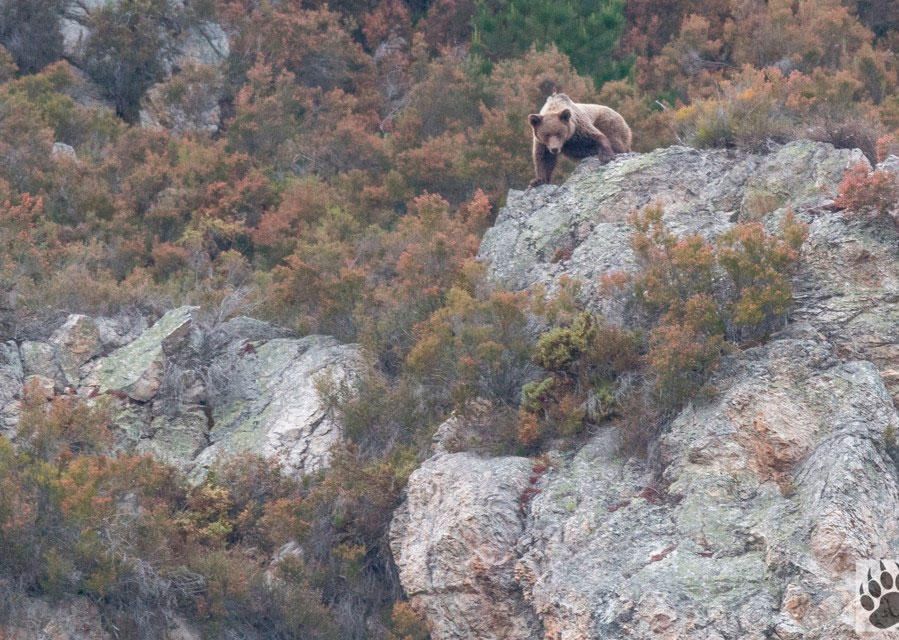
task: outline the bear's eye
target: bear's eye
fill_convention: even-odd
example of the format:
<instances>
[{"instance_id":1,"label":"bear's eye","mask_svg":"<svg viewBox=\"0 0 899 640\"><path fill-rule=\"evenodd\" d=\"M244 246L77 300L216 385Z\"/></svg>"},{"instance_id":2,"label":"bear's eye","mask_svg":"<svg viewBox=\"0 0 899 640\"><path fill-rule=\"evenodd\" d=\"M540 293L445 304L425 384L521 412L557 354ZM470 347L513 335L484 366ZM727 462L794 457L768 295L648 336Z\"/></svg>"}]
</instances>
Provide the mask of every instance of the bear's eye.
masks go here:
<instances>
[{"instance_id":1,"label":"bear's eye","mask_svg":"<svg viewBox=\"0 0 899 640\"><path fill-rule=\"evenodd\" d=\"M563 122L567 122L570 120L571 114L570 110L568 109L564 109L559 115L559 119Z\"/></svg>"}]
</instances>

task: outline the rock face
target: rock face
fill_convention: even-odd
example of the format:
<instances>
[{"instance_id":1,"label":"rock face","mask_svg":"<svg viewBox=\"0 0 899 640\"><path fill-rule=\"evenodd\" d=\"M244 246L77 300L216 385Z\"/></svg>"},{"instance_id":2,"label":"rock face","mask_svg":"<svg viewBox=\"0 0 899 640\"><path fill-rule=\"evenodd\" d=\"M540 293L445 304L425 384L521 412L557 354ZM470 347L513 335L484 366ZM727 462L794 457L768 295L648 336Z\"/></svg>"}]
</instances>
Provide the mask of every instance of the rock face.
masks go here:
<instances>
[{"instance_id":1,"label":"rock face","mask_svg":"<svg viewBox=\"0 0 899 640\"><path fill-rule=\"evenodd\" d=\"M0 634L6 640L111 640L112 636L103 629L100 613L96 606L86 598L79 598L69 602L53 603L38 599L30 599L23 603L19 603L11 618L0 630Z\"/></svg>"},{"instance_id":2,"label":"rock face","mask_svg":"<svg viewBox=\"0 0 899 640\"><path fill-rule=\"evenodd\" d=\"M411 475L407 500L396 513L391 528L391 545L408 596L415 598L432 623L434 637L460 640L468 638L495 639L538 637L539 625L531 609L524 605L514 574L516 557L512 550L524 529L521 498L530 484L531 464L527 459L511 457L483 460L466 453L436 455Z\"/></svg>"},{"instance_id":3,"label":"rock face","mask_svg":"<svg viewBox=\"0 0 899 640\"><path fill-rule=\"evenodd\" d=\"M606 166L593 159L582 162L564 185L510 192L506 206L500 212L494 226L486 232L479 253L494 281L510 289L524 289L540 283L552 289L562 276L579 279L584 286L584 303L622 321L598 287L602 273L634 269L634 256L629 242L633 229L628 223L628 213L654 203L664 206L664 224L676 234L697 233L711 239L725 232L736 222L759 218L775 229L788 207L804 218L820 213L820 207L831 200L846 168L865 159L860 151L835 150L830 145L801 141L786 145L770 156L758 156L724 150L699 150L676 146L648 153L620 156Z\"/></svg>"},{"instance_id":4,"label":"rock face","mask_svg":"<svg viewBox=\"0 0 899 640\"><path fill-rule=\"evenodd\" d=\"M19 407L24 380L24 373L18 347L14 341L0 343L0 434L9 435L13 432L18 419Z\"/></svg>"},{"instance_id":5,"label":"rock face","mask_svg":"<svg viewBox=\"0 0 899 640\"><path fill-rule=\"evenodd\" d=\"M794 285L796 303L787 328L767 344L727 357L712 382L715 396L688 406L665 428L651 461L623 458L614 429L602 429L574 454L552 454L553 466L537 475L526 458L481 458L469 453L438 453L410 477L407 501L395 516L390 538L401 581L413 604L427 616L435 639L473 637L567 640L601 639L857 638L853 624L857 608L856 561L899 555L897 460L891 459L889 440L899 427L897 359L899 346L899 242L895 231L829 207L845 168L861 160L861 153L797 141L768 156L674 148L620 157L606 166L585 160L565 184L510 193L507 205L485 237L480 253L494 281L514 289L557 285L563 275L582 280L584 302L618 323L627 321L625 310L603 296L597 281L605 271L633 269L628 212L652 202L664 203L666 225L676 233L697 232L712 239L741 220L757 219L774 231L788 208L811 226ZM496 560L495 580L477 581L475 571L457 578L458 568L478 564L482 555ZM487 622L504 616L515 623L492 626Z\"/></svg>"},{"instance_id":6,"label":"rock face","mask_svg":"<svg viewBox=\"0 0 899 640\"><path fill-rule=\"evenodd\" d=\"M868 362L839 363L822 337L809 330L806 335L786 337L731 361L716 381L721 394L708 405L691 407L675 420L660 442L665 470L659 485L639 464L616 459L613 432L604 433L549 476L533 503L528 529L520 541L517 573L529 602L539 614L548 638L754 638L779 637L850 638L855 591L845 578L854 576L854 561L870 557L887 557L899 538L894 515L899 504L894 463L883 450L883 430L899 426L899 418L875 368Z\"/></svg>"},{"instance_id":7,"label":"rock face","mask_svg":"<svg viewBox=\"0 0 899 640\"><path fill-rule=\"evenodd\" d=\"M809 224L809 237L802 251L801 272L793 282L797 304L792 319L809 321L848 357L875 361L895 398L899 399L899 243L895 229L875 225L830 208L845 169L859 162L867 162L859 150L839 150L822 143L796 141L765 157L723 150L704 151L678 147L622 156L604 167L594 160L583 161L564 185L542 187L522 192L512 191L493 228L486 231L479 255L488 267L489 277L503 286L517 291L540 284L552 290L563 276L578 279L583 285L583 302L619 324L628 321L620 307L601 291L600 278L606 272L633 270L634 256L629 243L633 230L627 219L630 212L654 202L664 206L664 224L676 234L698 233L711 240L741 221L760 220L771 232L776 231L788 209ZM898 160L892 155L881 164L890 171Z\"/></svg>"},{"instance_id":8,"label":"rock face","mask_svg":"<svg viewBox=\"0 0 899 640\"><path fill-rule=\"evenodd\" d=\"M877 366L895 400L899 401L899 240L895 230L877 227L859 220L848 222L842 212L823 212L812 219L800 266L801 270L794 281L794 293L797 303L794 318L812 323L832 341L844 357L870 360Z\"/></svg>"},{"instance_id":9,"label":"rock face","mask_svg":"<svg viewBox=\"0 0 899 640\"><path fill-rule=\"evenodd\" d=\"M252 451L280 461L286 469L302 474L319 470L327 464L330 450L340 437L340 426L319 397L317 386L322 383L332 385L351 384L365 368L365 362L356 345L342 345L332 338L323 336L309 336L300 340L283 338L269 340L241 358L241 350L246 347L232 343L213 363L219 375L227 380L229 389L224 391L229 400L213 409L214 426L209 435L211 444L198 459L198 464L206 464L216 457L244 451Z\"/></svg>"},{"instance_id":10,"label":"rock face","mask_svg":"<svg viewBox=\"0 0 899 640\"><path fill-rule=\"evenodd\" d=\"M288 337L289 332L250 318L238 317L209 330L199 319L197 307L180 307L165 314L148 328L140 319L122 320L72 315L45 341L8 342L0 345L0 431L14 436L24 384L32 384L50 399L55 393L77 393L91 402L105 401L111 409L122 449L150 453L200 478L217 458L247 452L279 460L290 473L305 474L326 466L331 448L341 437L341 428L321 397L319 386L351 384L368 365L358 345L344 345L327 336Z\"/></svg>"},{"instance_id":11,"label":"rock face","mask_svg":"<svg viewBox=\"0 0 899 640\"><path fill-rule=\"evenodd\" d=\"M132 342L120 348L97 363L96 380L100 392L116 391L126 394L132 399L145 402L151 400L159 390L170 360L181 349L198 349L200 338L193 331L193 313L198 309L194 307L183 307L167 313L149 329Z\"/></svg>"},{"instance_id":12,"label":"rock face","mask_svg":"<svg viewBox=\"0 0 899 640\"><path fill-rule=\"evenodd\" d=\"M112 640L114 636L105 630L101 613L97 606L86 597L76 597L69 600L55 601L38 598L22 598L10 603L9 611L4 611L4 620L0 630L0 637L4 640ZM200 640L200 634L194 630L179 616L174 615L163 633L166 640Z\"/></svg>"},{"instance_id":13,"label":"rock face","mask_svg":"<svg viewBox=\"0 0 899 640\"><path fill-rule=\"evenodd\" d=\"M165 43L170 50L167 62L169 67L179 67L192 63L213 65L222 63L230 53L229 39L220 25L207 21L192 25L187 29L176 34L176 39ZM91 33L90 25L92 15L106 8L115 8L120 4L119 0L65 0L61 3L60 28L65 55L69 59L78 60ZM173 0L168 3L173 12L179 10L186 4L179 0Z\"/></svg>"}]
</instances>

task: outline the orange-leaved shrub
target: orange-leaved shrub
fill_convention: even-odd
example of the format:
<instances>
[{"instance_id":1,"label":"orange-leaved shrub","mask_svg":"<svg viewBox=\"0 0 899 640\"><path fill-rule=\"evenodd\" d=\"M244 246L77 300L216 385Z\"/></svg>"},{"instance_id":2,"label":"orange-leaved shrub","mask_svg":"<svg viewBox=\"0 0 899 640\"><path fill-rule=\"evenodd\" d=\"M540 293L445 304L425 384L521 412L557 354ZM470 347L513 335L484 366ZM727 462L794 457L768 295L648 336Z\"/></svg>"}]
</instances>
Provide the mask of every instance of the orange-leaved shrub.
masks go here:
<instances>
[{"instance_id":1,"label":"orange-leaved shrub","mask_svg":"<svg viewBox=\"0 0 899 640\"><path fill-rule=\"evenodd\" d=\"M806 226L788 212L782 221L780 237L769 235L759 222L738 224L711 244L699 235L676 236L665 228L662 207L653 205L631 216L636 229L632 242L640 267L633 279L634 298L652 325L648 338L647 360L654 377L657 400L664 406L676 407L697 392L714 369L721 355L729 349L728 341L737 343L763 338L781 325L792 301L791 271L799 257L799 250L806 236ZM718 274L723 271L727 281L718 283Z\"/></svg>"},{"instance_id":2,"label":"orange-leaved shrub","mask_svg":"<svg viewBox=\"0 0 899 640\"><path fill-rule=\"evenodd\" d=\"M849 168L846 172L839 186L839 192L834 204L838 207L848 210L854 214L872 214L876 217L890 218L899 226L899 177L894 173L887 170L871 170L867 163L861 162Z\"/></svg>"},{"instance_id":3,"label":"orange-leaved shrub","mask_svg":"<svg viewBox=\"0 0 899 640\"><path fill-rule=\"evenodd\" d=\"M530 367L530 330L528 324L525 295L500 291L472 292L460 287L451 289L447 297L447 304L415 327L416 340L407 357L405 365L428 395L429 401L446 411L463 407L476 400L486 400L500 405L515 406L521 382Z\"/></svg>"},{"instance_id":4,"label":"orange-leaved shrub","mask_svg":"<svg viewBox=\"0 0 899 640\"><path fill-rule=\"evenodd\" d=\"M792 290L790 278L794 266L799 258L799 251L807 235L807 225L795 219L793 212L788 212L781 223L781 236L767 234L760 222L751 222L738 225L718 239L717 254L718 262L727 274L734 289L727 310L727 318L732 338L739 341L762 338L782 324L792 302Z\"/></svg>"}]
</instances>

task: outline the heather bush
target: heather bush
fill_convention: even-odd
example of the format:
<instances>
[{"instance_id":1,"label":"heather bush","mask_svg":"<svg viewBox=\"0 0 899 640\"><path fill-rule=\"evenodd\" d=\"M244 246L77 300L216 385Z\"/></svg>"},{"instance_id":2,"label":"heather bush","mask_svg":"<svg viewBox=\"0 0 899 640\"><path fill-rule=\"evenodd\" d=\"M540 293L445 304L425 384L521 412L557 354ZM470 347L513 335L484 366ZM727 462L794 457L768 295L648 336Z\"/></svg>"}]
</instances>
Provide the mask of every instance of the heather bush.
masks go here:
<instances>
[{"instance_id":1,"label":"heather bush","mask_svg":"<svg viewBox=\"0 0 899 640\"><path fill-rule=\"evenodd\" d=\"M893 173L883 170L873 170L865 163L858 163L847 170L839 187L839 193L834 205L846 209L855 214L868 214L880 218L891 219L899 225L899 214L897 214L897 202L899 202L899 178Z\"/></svg>"},{"instance_id":2,"label":"heather bush","mask_svg":"<svg viewBox=\"0 0 899 640\"><path fill-rule=\"evenodd\" d=\"M473 400L482 399L508 405L517 405L519 389L529 370L530 333L525 308L525 294L495 292L479 295L455 287L448 293L446 305L416 327L416 341L405 361L409 371L419 379L431 402L445 410L463 407Z\"/></svg>"},{"instance_id":3,"label":"heather bush","mask_svg":"<svg viewBox=\"0 0 899 640\"><path fill-rule=\"evenodd\" d=\"M799 257L799 251L807 233L806 226L789 213L783 219L780 236L768 235L759 222L739 224L719 238L714 245L696 235L677 238L664 227L662 207L650 206L631 217L636 230L631 241L641 266L632 281L635 300L653 325L648 337L647 363L655 379L655 396L662 407L677 407L697 392L712 372L721 356L730 349L728 341L739 343L763 338L780 326L792 302L791 271ZM721 271L727 279L720 283L717 276Z\"/></svg>"},{"instance_id":4,"label":"heather bush","mask_svg":"<svg viewBox=\"0 0 899 640\"><path fill-rule=\"evenodd\" d=\"M750 223L738 225L719 239L717 248L718 262L727 274L733 286L733 299L726 310L732 336L738 340L743 340L763 337L781 325L792 302L791 272L798 259L800 248L807 234L807 225L796 220L791 213L787 213L782 224L780 237L768 235L760 223Z\"/></svg>"}]
</instances>

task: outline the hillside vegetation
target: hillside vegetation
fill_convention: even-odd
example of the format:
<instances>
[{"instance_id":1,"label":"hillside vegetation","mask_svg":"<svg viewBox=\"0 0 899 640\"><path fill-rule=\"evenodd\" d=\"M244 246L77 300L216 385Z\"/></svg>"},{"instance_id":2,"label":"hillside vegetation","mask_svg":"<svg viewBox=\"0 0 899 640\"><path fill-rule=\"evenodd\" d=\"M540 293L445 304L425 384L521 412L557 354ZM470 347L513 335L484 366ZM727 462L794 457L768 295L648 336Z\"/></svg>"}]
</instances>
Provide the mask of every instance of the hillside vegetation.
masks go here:
<instances>
[{"instance_id":1,"label":"hillside vegetation","mask_svg":"<svg viewBox=\"0 0 899 640\"><path fill-rule=\"evenodd\" d=\"M872 165L899 148L899 1L835 0L338 0L328 3L267 0L117 0L95 3L60 0L0 0L0 340L44 339L70 311L92 315L140 314L154 319L177 305L200 305L210 328L235 315L251 315L303 335L316 333L363 345L372 369L354 388L321 388L347 435L326 471L299 480L254 457L234 459L196 485L162 462L113 449L109 408L68 395L48 399L39 388L25 389L16 443L0 438L0 622L26 597L91 599L117 638L161 638L175 615L207 637L427 639L426 623L404 601L387 540L387 527L409 475L426 456L435 427L453 413L476 413L488 405L493 419L464 446L483 452L539 456L551 447L576 442L601 422L621 426L627 453L643 454L662 424L699 392L723 355L764 340L784 323L793 298L791 282L808 226L789 213L775 229L749 219L714 240L667 230L658 205L632 212L635 273L607 272L600 286L629 306L635 326L619 326L583 307L579 281L551 292L506 292L490 282L474 256L510 189L524 189L532 175L528 118L554 90L614 107L629 121L638 153L672 145L737 148L763 154L797 138L861 149ZM862 162L848 173L835 206L869 214L876 224L893 225L896 179ZM778 207L758 193L756 218ZM288 543L295 552L269 562Z\"/></svg>"}]
</instances>

